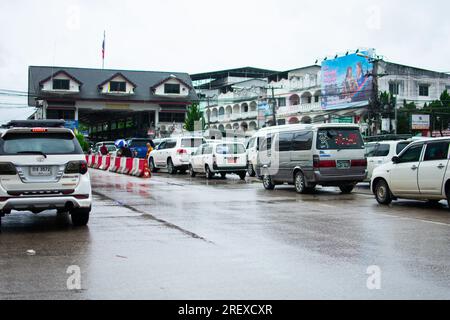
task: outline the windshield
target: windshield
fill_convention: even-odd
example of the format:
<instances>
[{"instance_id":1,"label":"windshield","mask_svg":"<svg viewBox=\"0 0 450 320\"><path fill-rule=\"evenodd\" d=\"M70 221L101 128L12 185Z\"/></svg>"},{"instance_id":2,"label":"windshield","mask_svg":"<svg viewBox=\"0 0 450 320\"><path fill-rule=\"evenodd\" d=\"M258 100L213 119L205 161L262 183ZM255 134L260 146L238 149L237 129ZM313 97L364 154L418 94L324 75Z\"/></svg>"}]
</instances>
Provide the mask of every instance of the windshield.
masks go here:
<instances>
[{"instance_id":1,"label":"windshield","mask_svg":"<svg viewBox=\"0 0 450 320\"><path fill-rule=\"evenodd\" d=\"M321 129L318 131L317 142L317 149L322 150L331 150L354 149L360 149L364 148L364 146L361 134L358 129L350 128L330 128L326 129Z\"/></svg>"},{"instance_id":2,"label":"windshield","mask_svg":"<svg viewBox=\"0 0 450 320\"><path fill-rule=\"evenodd\" d=\"M181 147L190 148L196 148L203 144L205 141L201 138L192 138L190 139L182 139L181 142Z\"/></svg>"},{"instance_id":3,"label":"windshield","mask_svg":"<svg viewBox=\"0 0 450 320\"><path fill-rule=\"evenodd\" d=\"M3 139L0 139L0 154L5 155L25 154L40 153L53 155L62 154L83 154L82 150L77 140L69 133L11 133L6 135Z\"/></svg>"},{"instance_id":4,"label":"windshield","mask_svg":"<svg viewBox=\"0 0 450 320\"><path fill-rule=\"evenodd\" d=\"M239 144L220 144L216 146L216 153L219 154L242 154L246 151L243 145Z\"/></svg>"}]
</instances>

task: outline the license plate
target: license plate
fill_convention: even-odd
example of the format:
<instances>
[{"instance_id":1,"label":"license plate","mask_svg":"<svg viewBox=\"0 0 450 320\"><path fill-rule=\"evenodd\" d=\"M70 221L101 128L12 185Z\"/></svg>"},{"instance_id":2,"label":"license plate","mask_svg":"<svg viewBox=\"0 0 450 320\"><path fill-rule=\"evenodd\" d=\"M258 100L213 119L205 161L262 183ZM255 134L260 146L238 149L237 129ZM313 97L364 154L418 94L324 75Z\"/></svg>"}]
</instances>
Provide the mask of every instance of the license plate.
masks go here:
<instances>
[{"instance_id":1,"label":"license plate","mask_svg":"<svg viewBox=\"0 0 450 320\"><path fill-rule=\"evenodd\" d=\"M346 161L348 160L344 161L337 161L336 166L337 169L349 169L350 167L350 161Z\"/></svg>"},{"instance_id":2,"label":"license plate","mask_svg":"<svg viewBox=\"0 0 450 320\"><path fill-rule=\"evenodd\" d=\"M39 167L30 167L30 175L33 176L49 176L52 174L51 167L46 166L43 166Z\"/></svg>"},{"instance_id":3,"label":"license plate","mask_svg":"<svg viewBox=\"0 0 450 320\"><path fill-rule=\"evenodd\" d=\"M236 164L237 160L236 158L228 158L228 163L231 164Z\"/></svg>"}]
</instances>

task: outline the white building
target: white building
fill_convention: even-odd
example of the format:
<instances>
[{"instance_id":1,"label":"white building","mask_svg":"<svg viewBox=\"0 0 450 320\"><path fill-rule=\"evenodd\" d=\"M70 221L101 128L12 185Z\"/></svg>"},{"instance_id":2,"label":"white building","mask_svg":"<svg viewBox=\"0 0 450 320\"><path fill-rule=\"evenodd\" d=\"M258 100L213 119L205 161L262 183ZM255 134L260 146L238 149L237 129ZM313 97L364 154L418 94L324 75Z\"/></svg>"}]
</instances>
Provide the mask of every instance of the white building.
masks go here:
<instances>
[{"instance_id":1,"label":"white building","mask_svg":"<svg viewBox=\"0 0 450 320\"><path fill-rule=\"evenodd\" d=\"M76 128L81 124L88 127L90 136L94 139L111 139L152 135L162 135L169 134L175 130L181 131L186 114L187 107L194 101L198 100L189 75L184 73L96 69L78 68L30 66L29 71L29 94L28 105L39 108L35 117L47 119L64 119L71 127Z\"/></svg>"}]
</instances>

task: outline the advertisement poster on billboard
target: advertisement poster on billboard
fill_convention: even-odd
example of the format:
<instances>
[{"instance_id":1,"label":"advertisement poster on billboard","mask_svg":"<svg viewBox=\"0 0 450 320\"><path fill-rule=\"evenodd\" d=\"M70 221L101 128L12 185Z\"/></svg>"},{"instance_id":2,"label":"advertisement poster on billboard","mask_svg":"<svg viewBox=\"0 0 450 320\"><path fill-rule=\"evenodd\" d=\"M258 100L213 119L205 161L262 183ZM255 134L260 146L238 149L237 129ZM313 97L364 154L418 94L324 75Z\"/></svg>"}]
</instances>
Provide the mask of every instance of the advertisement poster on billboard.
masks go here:
<instances>
[{"instance_id":1,"label":"advertisement poster on billboard","mask_svg":"<svg viewBox=\"0 0 450 320\"><path fill-rule=\"evenodd\" d=\"M373 51L363 51L357 54L351 54L331 60L326 60L322 62L322 109L329 110L357 107L362 107L368 105L373 89L373 79L372 75L373 69L373 63L370 62L368 57L373 56Z\"/></svg>"},{"instance_id":2,"label":"advertisement poster on billboard","mask_svg":"<svg viewBox=\"0 0 450 320\"><path fill-rule=\"evenodd\" d=\"M413 114L411 117L411 129L414 130L429 130L430 128L430 115L418 114Z\"/></svg>"},{"instance_id":3,"label":"advertisement poster on billboard","mask_svg":"<svg viewBox=\"0 0 450 320\"><path fill-rule=\"evenodd\" d=\"M268 102L261 102L259 103L258 104L258 125L261 129L266 123L266 118L271 117L273 113L272 110L272 108Z\"/></svg>"}]
</instances>

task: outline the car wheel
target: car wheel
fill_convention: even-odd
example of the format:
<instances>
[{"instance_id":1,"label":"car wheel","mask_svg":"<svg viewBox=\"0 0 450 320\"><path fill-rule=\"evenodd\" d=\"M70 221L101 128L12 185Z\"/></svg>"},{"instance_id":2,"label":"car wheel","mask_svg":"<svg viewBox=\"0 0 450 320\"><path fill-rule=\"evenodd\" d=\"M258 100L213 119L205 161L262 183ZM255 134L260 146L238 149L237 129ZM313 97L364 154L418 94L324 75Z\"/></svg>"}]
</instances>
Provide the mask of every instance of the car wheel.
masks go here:
<instances>
[{"instance_id":1,"label":"car wheel","mask_svg":"<svg viewBox=\"0 0 450 320\"><path fill-rule=\"evenodd\" d=\"M263 185L266 190L274 190L275 186L270 175L265 174L263 177Z\"/></svg>"},{"instance_id":2,"label":"car wheel","mask_svg":"<svg viewBox=\"0 0 450 320\"><path fill-rule=\"evenodd\" d=\"M75 226L85 226L88 224L91 208L77 208L70 211L71 216L72 220L72 224Z\"/></svg>"},{"instance_id":3,"label":"car wheel","mask_svg":"<svg viewBox=\"0 0 450 320\"><path fill-rule=\"evenodd\" d=\"M241 180L245 180L246 176L247 176L247 172L245 171L246 172L242 172L238 173L239 176Z\"/></svg>"},{"instance_id":4,"label":"car wheel","mask_svg":"<svg viewBox=\"0 0 450 320\"><path fill-rule=\"evenodd\" d=\"M206 177L208 179L212 179L214 175L213 171L212 173L211 171L208 165L207 165L205 169Z\"/></svg>"},{"instance_id":5,"label":"car wheel","mask_svg":"<svg viewBox=\"0 0 450 320\"><path fill-rule=\"evenodd\" d=\"M226 173L220 173L222 179L225 179L226 177Z\"/></svg>"},{"instance_id":6,"label":"car wheel","mask_svg":"<svg viewBox=\"0 0 450 320\"><path fill-rule=\"evenodd\" d=\"M189 169L189 173L192 178L193 178L197 175L196 174L192 166L190 164Z\"/></svg>"},{"instance_id":7,"label":"car wheel","mask_svg":"<svg viewBox=\"0 0 450 320\"><path fill-rule=\"evenodd\" d=\"M158 172L158 170L155 165L154 160L153 158L150 158L149 163L149 167L151 172L154 173Z\"/></svg>"},{"instance_id":8,"label":"car wheel","mask_svg":"<svg viewBox=\"0 0 450 320\"><path fill-rule=\"evenodd\" d=\"M350 194L353 190L355 186L356 185L352 184L350 185L345 185L339 186L339 188L343 194Z\"/></svg>"},{"instance_id":9,"label":"car wheel","mask_svg":"<svg viewBox=\"0 0 450 320\"><path fill-rule=\"evenodd\" d=\"M294 185L297 193L306 193L308 189L306 187L306 183L304 175L301 171L297 171L299 172L296 172L294 180Z\"/></svg>"},{"instance_id":10,"label":"car wheel","mask_svg":"<svg viewBox=\"0 0 450 320\"><path fill-rule=\"evenodd\" d=\"M250 177L255 177L256 175L256 173L251 162L248 162L247 167L247 172Z\"/></svg>"},{"instance_id":11,"label":"car wheel","mask_svg":"<svg viewBox=\"0 0 450 320\"><path fill-rule=\"evenodd\" d=\"M381 180L379 181L378 181L375 187L375 195L377 202L381 204L386 205L390 204L392 202L392 198L391 193L386 181L385 180Z\"/></svg>"},{"instance_id":12,"label":"car wheel","mask_svg":"<svg viewBox=\"0 0 450 320\"><path fill-rule=\"evenodd\" d=\"M171 159L169 157L168 161L167 166L168 173L172 175L176 174L177 171Z\"/></svg>"}]
</instances>

